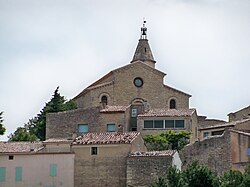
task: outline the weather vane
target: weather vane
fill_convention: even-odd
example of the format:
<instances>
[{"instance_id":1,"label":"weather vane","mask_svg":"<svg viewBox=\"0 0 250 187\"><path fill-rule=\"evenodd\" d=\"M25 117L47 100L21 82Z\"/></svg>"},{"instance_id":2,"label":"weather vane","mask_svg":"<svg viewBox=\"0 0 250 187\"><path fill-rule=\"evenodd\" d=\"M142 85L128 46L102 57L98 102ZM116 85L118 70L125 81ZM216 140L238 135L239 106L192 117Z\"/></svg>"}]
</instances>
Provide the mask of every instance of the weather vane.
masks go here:
<instances>
[{"instance_id":1,"label":"weather vane","mask_svg":"<svg viewBox=\"0 0 250 187\"><path fill-rule=\"evenodd\" d=\"M143 26L141 28L141 39L147 39L147 33L146 35L147 30L146 25L145 27L146 21L144 17L143 19Z\"/></svg>"}]
</instances>

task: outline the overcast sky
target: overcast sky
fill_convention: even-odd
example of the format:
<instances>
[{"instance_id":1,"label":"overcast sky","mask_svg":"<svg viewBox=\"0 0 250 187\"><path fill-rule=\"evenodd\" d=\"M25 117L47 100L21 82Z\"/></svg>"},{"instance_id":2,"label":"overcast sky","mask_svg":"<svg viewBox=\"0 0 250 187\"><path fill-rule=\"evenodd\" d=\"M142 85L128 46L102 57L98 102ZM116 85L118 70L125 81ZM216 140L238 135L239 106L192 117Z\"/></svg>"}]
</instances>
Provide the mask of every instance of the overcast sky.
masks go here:
<instances>
[{"instance_id":1,"label":"overcast sky","mask_svg":"<svg viewBox=\"0 0 250 187\"><path fill-rule=\"evenodd\" d=\"M0 111L4 111L4 124L7 129L6 135L0 138L5 141L8 135L38 113L50 99L56 87L60 86L60 93L68 99L72 98L93 82L113 69L126 65L131 61L139 38L143 17L147 19L148 39L156 62L156 68L166 73L165 84L191 94L190 107L196 108L199 115L205 115L211 118L227 120L227 114L233 112L250 105L250 88L249 84L250 76L250 0L112 0L0 0Z\"/></svg>"}]
</instances>

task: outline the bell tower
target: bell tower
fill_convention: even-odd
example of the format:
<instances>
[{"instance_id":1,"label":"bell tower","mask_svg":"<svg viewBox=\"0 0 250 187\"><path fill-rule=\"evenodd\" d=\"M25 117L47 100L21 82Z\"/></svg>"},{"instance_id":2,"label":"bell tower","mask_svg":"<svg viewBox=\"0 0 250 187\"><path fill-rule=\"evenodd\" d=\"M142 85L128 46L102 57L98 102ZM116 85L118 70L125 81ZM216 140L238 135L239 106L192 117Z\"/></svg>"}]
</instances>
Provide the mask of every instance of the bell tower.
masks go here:
<instances>
[{"instance_id":1,"label":"bell tower","mask_svg":"<svg viewBox=\"0 0 250 187\"><path fill-rule=\"evenodd\" d=\"M148 65L154 68L155 68L155 64L156 62L153 57L153 55L150 48L147 37L147 27L145 26L146 22L144 19L143 24L143 26L141 28L141 33L139 41L136 49L132 60L131 63L138 61L138 60L143 62Z\"/></svg>"}]
</instances>

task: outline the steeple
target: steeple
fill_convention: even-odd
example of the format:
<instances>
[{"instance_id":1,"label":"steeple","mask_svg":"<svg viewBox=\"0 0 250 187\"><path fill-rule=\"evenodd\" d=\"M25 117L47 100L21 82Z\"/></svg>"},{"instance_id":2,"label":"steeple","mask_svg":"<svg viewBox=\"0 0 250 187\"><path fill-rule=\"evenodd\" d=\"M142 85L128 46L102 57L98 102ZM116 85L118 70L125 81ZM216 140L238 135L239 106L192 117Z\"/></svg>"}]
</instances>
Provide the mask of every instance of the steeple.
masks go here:
<instances>
[{"instance_id":1,"label":"steeple","mask_svg":"<svg viewBox=\"0 0 250 187\"><path fill-rule=\"evenodd\" d=\"M131 62L132 63L139 60L150 66L154 68L155 66L156 61L154 60L153 55L150 48L147 38L147 29L145 25L146 23L145 19L143 22L143 26L141 28L141 35L136 49L135 53Z\"/></svg>"}]
</instances>

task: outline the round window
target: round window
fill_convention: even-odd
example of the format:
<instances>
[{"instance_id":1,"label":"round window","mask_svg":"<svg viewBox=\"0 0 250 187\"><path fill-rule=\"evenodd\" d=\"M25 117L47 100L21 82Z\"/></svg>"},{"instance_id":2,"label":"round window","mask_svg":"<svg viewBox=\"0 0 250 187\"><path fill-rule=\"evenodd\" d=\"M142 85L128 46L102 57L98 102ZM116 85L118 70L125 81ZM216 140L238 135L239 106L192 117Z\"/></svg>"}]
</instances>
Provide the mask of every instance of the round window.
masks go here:
<instances>
[{"instance_id":1,"label":"round window","mask_svg":"<svg viewBox=\"0 0 250 187\"><path fill-rule=\"evenodd\" d=\"M143 80L140 78L138 77L134 79L134 85L137 87L142 87L143 84Z\"/></svg>"}]
</instances>

